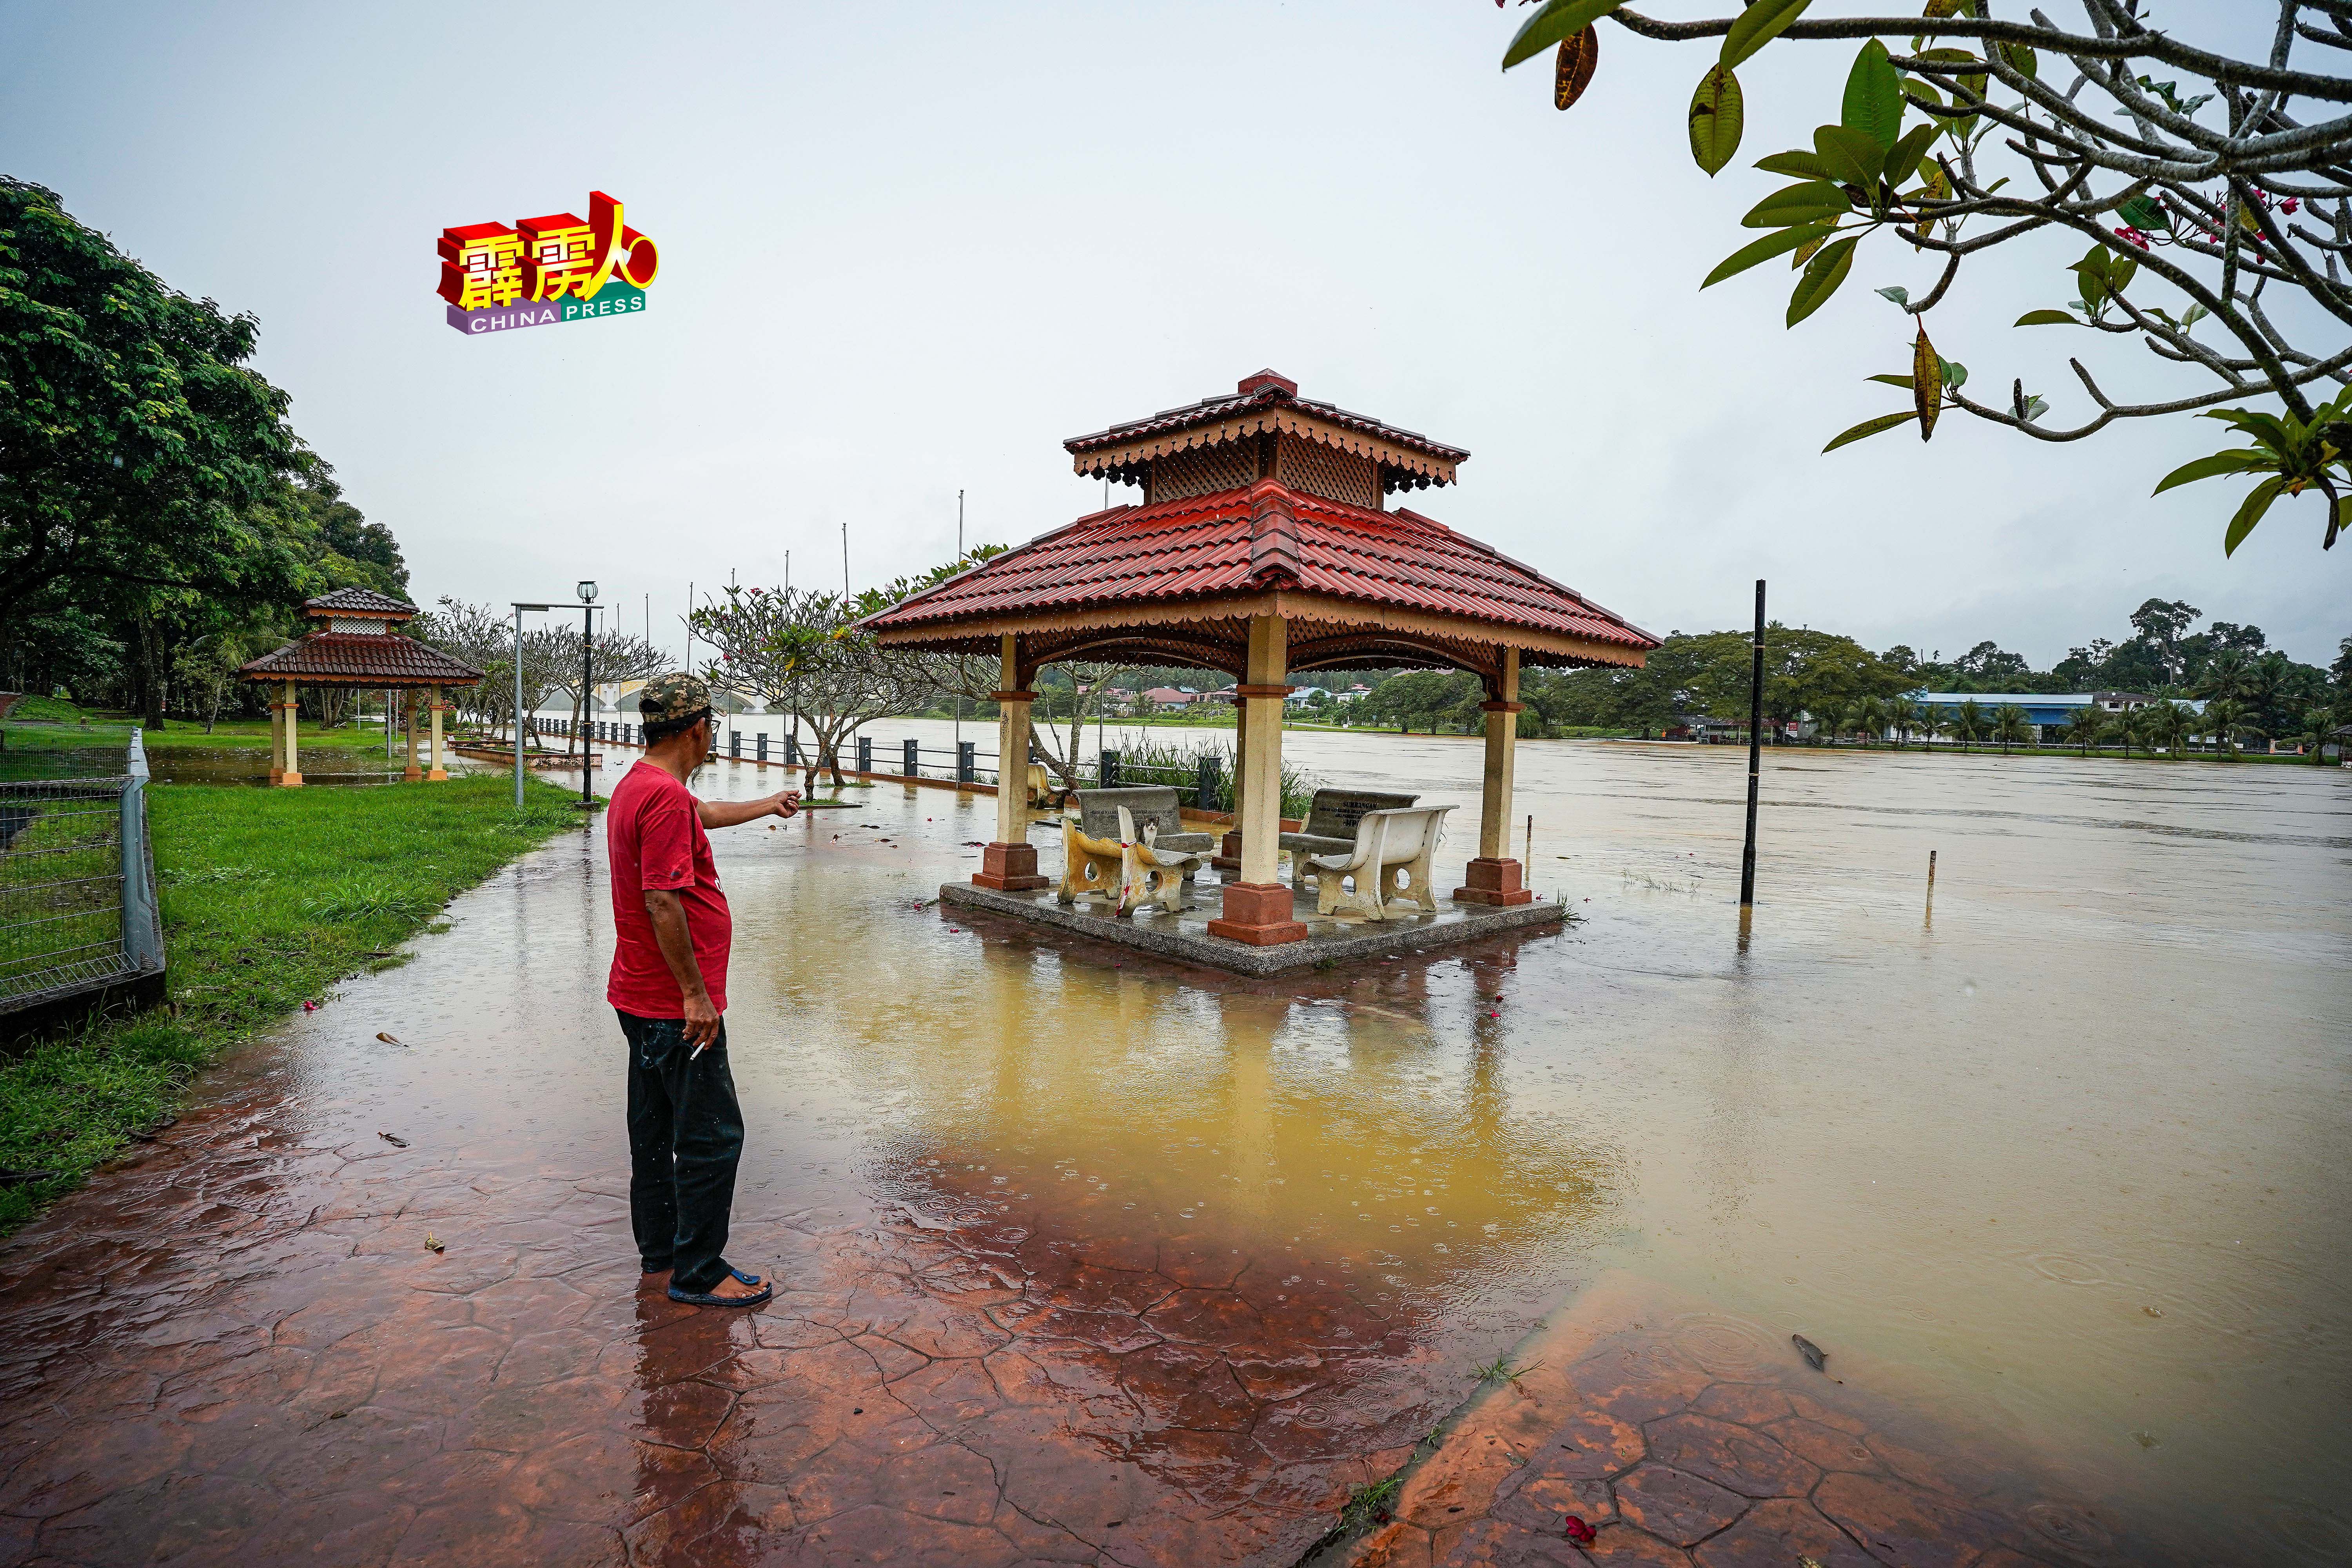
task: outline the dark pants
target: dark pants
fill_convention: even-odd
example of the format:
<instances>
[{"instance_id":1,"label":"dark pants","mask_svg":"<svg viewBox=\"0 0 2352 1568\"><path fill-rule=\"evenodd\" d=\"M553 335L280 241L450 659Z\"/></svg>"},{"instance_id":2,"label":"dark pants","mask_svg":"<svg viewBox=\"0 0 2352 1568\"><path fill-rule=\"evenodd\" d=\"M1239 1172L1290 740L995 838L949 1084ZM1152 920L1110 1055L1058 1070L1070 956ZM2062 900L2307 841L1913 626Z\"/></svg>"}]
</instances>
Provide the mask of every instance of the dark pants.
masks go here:
<instances>
[{"instance_id":1,"label":"dark pants","mask_svg":"<svg viewBox=\"0 0 2352 1568\"><path fill-rule=\"evenodd\" d=\"M673 1287L697 1293L710 1292L730 1274L723 1255L744 1128L726 1056L723 1020L717 1039L692 1060L680 1019L648 1019L619 1011L618 1018L631 1050L626 1111L632 1159L630 1196L633 1228L646 1272L671 1268Z\"/></svg>"}]
</instances>

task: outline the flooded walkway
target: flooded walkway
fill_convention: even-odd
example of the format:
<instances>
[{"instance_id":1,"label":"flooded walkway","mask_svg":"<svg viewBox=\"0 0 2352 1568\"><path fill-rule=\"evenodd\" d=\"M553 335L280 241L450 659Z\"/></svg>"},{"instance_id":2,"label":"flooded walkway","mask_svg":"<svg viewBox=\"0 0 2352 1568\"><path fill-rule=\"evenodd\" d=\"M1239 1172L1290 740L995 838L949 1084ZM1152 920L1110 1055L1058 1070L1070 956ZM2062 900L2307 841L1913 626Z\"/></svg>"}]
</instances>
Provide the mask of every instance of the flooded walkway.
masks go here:
<instances>
[{"instance_id":1,"label":"flooded walkway","mask_svg":"<svg viewBox=\"0 0 2352 1568\"><path fill-rule=\"evenodd\" d=\"M1544 887L1588 917L1567 933L1283 984L1216 980L1083 943L969 928L922 903L988 837L991 803L877 787L860 809L715 836L738 922L730 1038L750 1129L731 1256L782 1276L778 1301L749 1316L694 1310L640 1291L626 1233L617 1033L600 999L607 935L600 834L541 851L453 907L454 929L213 1075L183 1122L0 1249L0 1563L1297 1563L1355 1489L1411 1468L1371 1545L1393 1561L1576 1562L1565 1514L1597 1525L1600 1561L1983 1563L2331 1562L2345 1556L2347 1171L2352 775L2307 770L1795 755L1773 760L1757 932L1742 949L1731 912L1741 757L1691 749L1528 745L1521 773ZM1466 801L1474 752L1459 742L1304 736L1294 748L1337 784L1381 779ZM1514 1442L1610 1419L1620 1463L1472 1461L1509 1412ZM1796 1459L1761 1493L1723 1478L1779 1459L1706 1422L1757 1432ZM1882 1515L1916 1490L1932 1531L1902 1538ZM755 770L719 766L705 792L755 794ZM1802 1545L1797 1502L1840 1536ZM1791 1331L1830 1351L1822 1373L1797 1359Z\"/></svg>"}]
</instances>

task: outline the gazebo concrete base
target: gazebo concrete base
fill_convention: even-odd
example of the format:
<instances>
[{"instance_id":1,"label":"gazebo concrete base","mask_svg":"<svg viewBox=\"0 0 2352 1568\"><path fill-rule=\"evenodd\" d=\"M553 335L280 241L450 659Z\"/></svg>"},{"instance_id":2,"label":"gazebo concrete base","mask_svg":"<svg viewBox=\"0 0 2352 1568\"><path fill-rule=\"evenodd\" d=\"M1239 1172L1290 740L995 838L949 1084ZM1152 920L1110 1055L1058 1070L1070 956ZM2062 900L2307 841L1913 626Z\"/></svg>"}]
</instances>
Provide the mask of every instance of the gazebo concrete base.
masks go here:
<instances>
[{"instance_id":1,"label":"gazebo concrete base","mask_svg":"<svg viewBox=\"0 0 2352 1568\"><path fill-rule=\"evenodd\" d=\"M940 902L948 910L990 913L1151 953L1165 959L1258 976L1375 961L1402 952L1457 943L1505 933L1558 930L1567 918L1565 906L1547 900L1502 907L1458 903L1441 899L1434 913L1416 913L1379 921L1317 914L1312 895L1294 895L1293 916L1307 928L1306 939L1265 947L1210 935L1210 922L1219 917L1222 888L1205 883L1196 893L1196 907L1172 914L1156 912L1139 921L1108 916L1097 897L1062 906L1052 890L1001 891L965 881L942 885Z\"/></svg>"}]
</instances>

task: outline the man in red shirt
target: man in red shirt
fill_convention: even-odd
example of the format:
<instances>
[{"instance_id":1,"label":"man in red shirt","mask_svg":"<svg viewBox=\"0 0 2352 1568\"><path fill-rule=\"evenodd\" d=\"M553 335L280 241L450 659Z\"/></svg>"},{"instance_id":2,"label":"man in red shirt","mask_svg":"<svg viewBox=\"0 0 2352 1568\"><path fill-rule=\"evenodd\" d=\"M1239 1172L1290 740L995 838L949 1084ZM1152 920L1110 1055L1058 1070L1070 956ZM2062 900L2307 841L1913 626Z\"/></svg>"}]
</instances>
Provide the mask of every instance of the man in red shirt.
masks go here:
<instances>
[{"instance_id":1,"label":"man in red shirt","mask_svg":"<svg viewBox=\"0 0 2352 1568\"><path fill-rule=\"evenodd\" d=\"M709 686L688 675L667 675L647 683L638 698L647 750L614 788L606 815L616 943L607 989L631 1051L626 1114L632 1157L630 1200L635 1236L647 1279L666 1274L671 1299L709 1306L752 1306L772 1298L772 1284L730 1267L723 1256L744 1129L725 1052L726 973L732 924L705 830L797 813L799 795L790 791L743 803L698 801L685 782L710 752L711 704Z\"/></svg>"}]
</instances>

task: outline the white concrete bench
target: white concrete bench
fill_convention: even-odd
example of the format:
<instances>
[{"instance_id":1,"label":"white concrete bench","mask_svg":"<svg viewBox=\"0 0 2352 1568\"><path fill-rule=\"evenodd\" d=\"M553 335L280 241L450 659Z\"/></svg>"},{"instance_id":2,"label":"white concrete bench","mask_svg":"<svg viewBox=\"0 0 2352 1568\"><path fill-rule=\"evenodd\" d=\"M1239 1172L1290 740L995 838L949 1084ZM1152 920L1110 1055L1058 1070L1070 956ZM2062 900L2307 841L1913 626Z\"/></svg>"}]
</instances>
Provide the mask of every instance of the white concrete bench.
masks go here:
<instances>
[{"instance_id":1,"label":"white concrete bench","mask_svg":"<svg viewBox=\"0 0 2352 1568\"><path fill-rule=\"evenodd\" d=\"M1435 896L1431 866L1446 816L1456 807L1442 806L1368 810L1358 818L1353 844L1342 853L1316 855L1301 863L1301 870L1311 870L1317 880L1318 914L1329 915L1348 910L1375 921L1389 919L1391 905L1410 898L1421 911L1434 912ZM1352 880L1352 893L1342 886Z\"/></svg>"}]
</instances>

